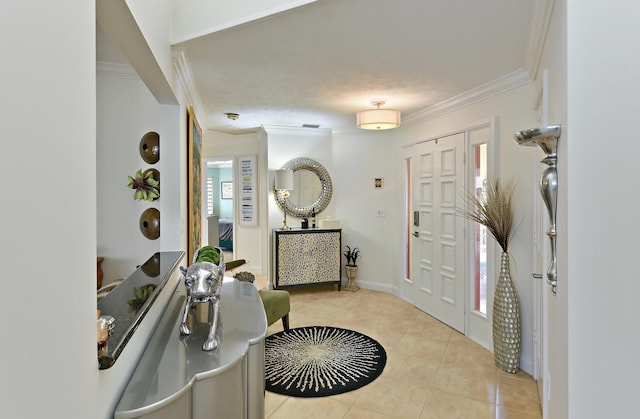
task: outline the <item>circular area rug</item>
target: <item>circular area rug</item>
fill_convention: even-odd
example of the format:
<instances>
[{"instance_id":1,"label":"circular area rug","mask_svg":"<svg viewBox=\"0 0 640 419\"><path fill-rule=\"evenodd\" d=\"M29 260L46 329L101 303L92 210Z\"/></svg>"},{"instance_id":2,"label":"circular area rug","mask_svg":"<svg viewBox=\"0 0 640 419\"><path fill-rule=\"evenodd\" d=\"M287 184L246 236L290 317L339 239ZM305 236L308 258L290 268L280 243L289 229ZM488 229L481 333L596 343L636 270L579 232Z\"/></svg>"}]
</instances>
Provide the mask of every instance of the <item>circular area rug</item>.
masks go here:
<instances>
[{"instance_id":1,"label":"circular area rug","mask_svg":"<svg viewBox=\"0 0 640 419\"><path fill-rule=\"evenodd\" d=\"M278 332L266 338L265 368L266 390L288 396L303 397L323 397L347 392L363 387L377 378L382 372L386 363L386 353L383 347L373 339L356 331L326 326L291 328L289 332Z\"/></svg>"}]
</instances>

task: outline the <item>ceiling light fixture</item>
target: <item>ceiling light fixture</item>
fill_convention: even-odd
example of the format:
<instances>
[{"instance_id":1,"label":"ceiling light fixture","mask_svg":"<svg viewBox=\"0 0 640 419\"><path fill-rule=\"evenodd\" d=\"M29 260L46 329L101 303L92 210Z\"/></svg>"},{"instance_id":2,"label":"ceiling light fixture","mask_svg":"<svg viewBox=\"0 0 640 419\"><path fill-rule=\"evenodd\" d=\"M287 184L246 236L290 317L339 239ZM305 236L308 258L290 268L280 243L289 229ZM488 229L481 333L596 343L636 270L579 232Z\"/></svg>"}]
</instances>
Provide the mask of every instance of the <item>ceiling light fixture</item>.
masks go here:
<instances>
[{"instance_id":1,"label":"ceiling light fixture","mask_svg":"<svg viewBox=\"0 0 640 419\"><path fill-rule=\"evenodd\" d=\"M232 113L228 112L230 113L225 113L226 117L230 120L234 120L234 121L238 119L239 118L239 114L235 113Z\"/></svg>"},{"instance_id":2,"label":"ceiling light fixture","mask_svg":"<svg viewBox=\"0 0 640 419\"><path fill-rule=\"evenodd\" d=\"M358 128L372 130L383 130L396 128L400 125L401 119L401 115L400 111L379 108L386 103L384 100L376 100L371 102L376 109L365 110L357 113L357 124Z\"/></svg>"}]
</instances>

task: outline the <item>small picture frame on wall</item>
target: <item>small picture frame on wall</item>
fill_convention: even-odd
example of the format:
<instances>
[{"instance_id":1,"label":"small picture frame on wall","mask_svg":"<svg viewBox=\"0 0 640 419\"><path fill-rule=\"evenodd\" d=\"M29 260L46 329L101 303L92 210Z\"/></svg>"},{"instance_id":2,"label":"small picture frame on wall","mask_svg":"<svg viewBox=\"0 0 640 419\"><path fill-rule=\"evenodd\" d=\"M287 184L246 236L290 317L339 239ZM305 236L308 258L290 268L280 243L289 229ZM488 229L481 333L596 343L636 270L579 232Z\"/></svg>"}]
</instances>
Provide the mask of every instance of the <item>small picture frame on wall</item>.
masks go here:
<instances>
[{"instance_id":1,"label":"small picture frame on wall","mask_svg":"<svg viewBox=\"0 0 640 419\"><path fill-rule=\"evenodd\" d=\"M377 189L382 189L383 187L383 178L379 177L375 177L377 178L374 178L374 188Z\"/></svg>"},{"instance_id":2,"label":"small picture frame on wall","mask_svg":"<svg viewBox=\"0 0 640 419\"><path fill-rule=\"evenodd\" d=\"M233 197L233 187L232 182L228 181L226 182L221 182L221 199L232 199Z\"/></svg>"}]
</instances>

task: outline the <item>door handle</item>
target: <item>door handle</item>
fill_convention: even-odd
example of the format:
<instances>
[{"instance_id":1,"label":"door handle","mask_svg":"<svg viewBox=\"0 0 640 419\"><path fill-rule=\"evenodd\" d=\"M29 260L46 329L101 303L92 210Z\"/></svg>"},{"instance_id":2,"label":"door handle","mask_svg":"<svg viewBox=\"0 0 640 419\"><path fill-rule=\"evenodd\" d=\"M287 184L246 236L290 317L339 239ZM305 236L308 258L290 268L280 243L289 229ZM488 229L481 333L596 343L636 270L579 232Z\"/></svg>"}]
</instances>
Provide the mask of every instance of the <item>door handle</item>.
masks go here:
<instances>
[{"instance_id":1,"label":"door handle","mask_svg":"<svg viewBox=\"0 0 640 419\"><path fill-rule=\"evenodd\" d=\"M419 237L419 232L415 231L413 234L414 237Z\"/></svg>"}]
</instances>

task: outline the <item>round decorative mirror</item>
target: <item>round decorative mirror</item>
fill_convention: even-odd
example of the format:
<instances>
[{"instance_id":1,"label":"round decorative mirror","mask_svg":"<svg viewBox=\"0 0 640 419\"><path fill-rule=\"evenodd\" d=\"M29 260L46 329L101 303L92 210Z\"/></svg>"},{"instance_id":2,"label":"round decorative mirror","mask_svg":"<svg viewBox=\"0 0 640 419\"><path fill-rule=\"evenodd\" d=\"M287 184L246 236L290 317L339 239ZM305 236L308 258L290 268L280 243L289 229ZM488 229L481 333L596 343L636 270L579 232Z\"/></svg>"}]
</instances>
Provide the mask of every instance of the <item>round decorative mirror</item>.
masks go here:
<instances>
[{"instance_id":1,"label":"round decorative mirror","mask_svg":"<svg viewBox=\"0 0 640 419\"><path fill-rule=\"evenodd\" d=\"M322 164L310 158L298 158L287 161L282 167L283 170L294 170L294 189L290 192L290 196L285 199L283 192L276 190L274 181L273 190L274 196L279 207L288 214L296 217L303 218L310 217L313 211L317 215L327 207L331 199L332 193L332 184L330 176L328 172Z\"/></svg>"}]
</instances>

